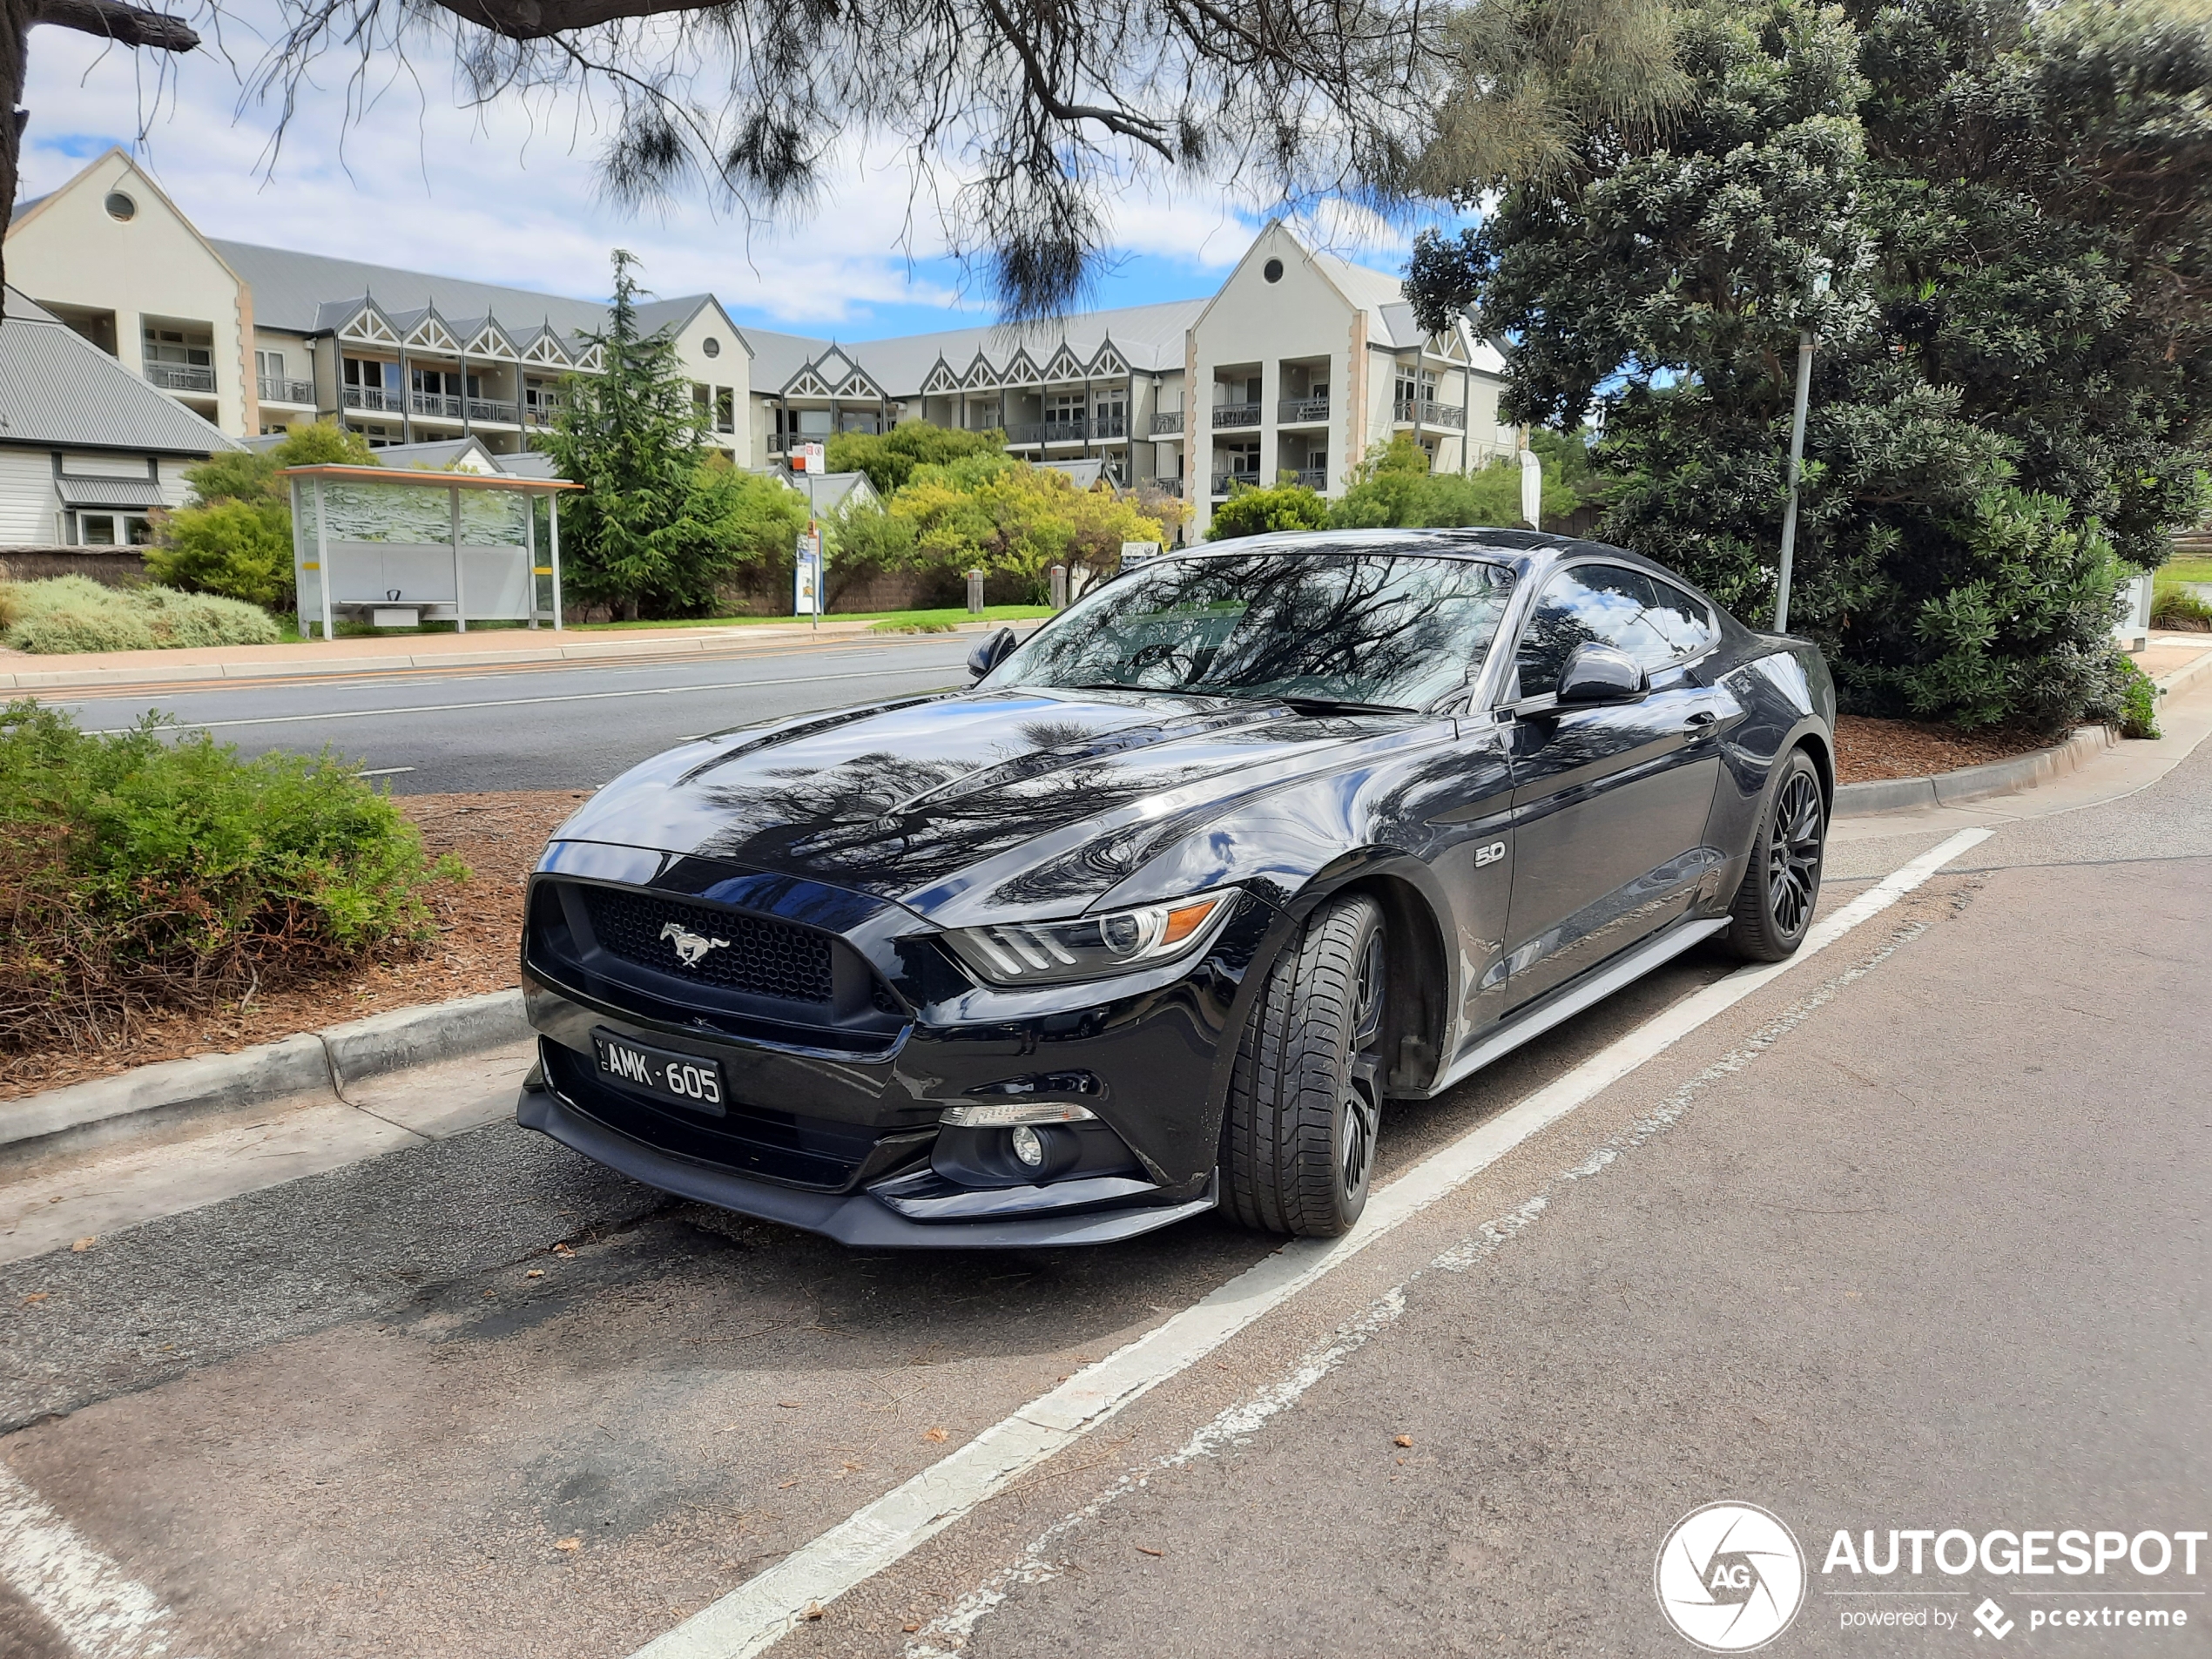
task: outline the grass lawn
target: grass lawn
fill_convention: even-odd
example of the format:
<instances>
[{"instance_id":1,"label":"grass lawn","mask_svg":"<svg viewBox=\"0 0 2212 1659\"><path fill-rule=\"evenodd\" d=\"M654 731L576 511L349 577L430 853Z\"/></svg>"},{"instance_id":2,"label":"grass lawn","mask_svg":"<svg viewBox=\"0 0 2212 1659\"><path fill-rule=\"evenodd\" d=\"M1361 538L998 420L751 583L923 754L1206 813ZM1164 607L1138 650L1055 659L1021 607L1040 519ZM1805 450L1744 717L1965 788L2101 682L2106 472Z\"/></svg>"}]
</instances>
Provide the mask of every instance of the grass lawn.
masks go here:
<instances>
[{"instance_id":1,"label":"grass lawn","mask_svg":"<svg viewBox=\"0 0 2212 1659\"><path fill-rule=\"evenodd\" d=\"M2212 557L2185 557L2172 560L2158 569L2155 575L2162 581L2212 583Z\"/></svg>"}]
</instances>

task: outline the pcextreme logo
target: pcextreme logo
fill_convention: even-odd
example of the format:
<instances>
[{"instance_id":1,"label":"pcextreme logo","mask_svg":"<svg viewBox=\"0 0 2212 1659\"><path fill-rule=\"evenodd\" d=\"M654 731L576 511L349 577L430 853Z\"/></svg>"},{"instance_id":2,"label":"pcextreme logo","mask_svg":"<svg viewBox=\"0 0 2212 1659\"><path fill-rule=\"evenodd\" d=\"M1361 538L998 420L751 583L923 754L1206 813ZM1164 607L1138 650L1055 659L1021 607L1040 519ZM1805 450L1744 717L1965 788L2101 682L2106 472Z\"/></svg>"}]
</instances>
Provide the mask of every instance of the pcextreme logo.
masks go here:
<instances>
[{"instance_id":1,"label":"pcextreme logo","mask_svg":"<svg viewBox=\"0 0 2212 1659\"><path fill-rule=\"evenodd\" d=\"M1655 1568L1655 1588L1662 1614L1676 1631L1700 1649L1715 1653L1745 1653L1766 1645L1788 1628L1804 1601L1805 1560L1791 1532L1776 1515L1756 1506L1724 1501L1703 1506L1678 1520L1661 1546Z\"/></svg>"}]
</instances>

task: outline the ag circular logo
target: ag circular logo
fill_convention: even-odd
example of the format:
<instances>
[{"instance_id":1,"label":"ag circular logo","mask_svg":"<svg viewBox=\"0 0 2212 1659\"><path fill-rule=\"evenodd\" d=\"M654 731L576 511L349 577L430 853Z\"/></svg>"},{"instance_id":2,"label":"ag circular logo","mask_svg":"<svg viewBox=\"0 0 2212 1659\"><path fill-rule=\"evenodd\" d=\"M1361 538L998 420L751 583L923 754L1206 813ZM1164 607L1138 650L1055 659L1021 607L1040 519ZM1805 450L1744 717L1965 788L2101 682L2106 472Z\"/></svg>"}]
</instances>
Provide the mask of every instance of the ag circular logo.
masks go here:
<instances>
[{"instance_id":1,"label":"ag circular logo","mask_svg":"<svg viewBox=\"0 0 2212 1659\"><path fill-rule=\"evenodd\" d=\"M1777 1517L1753 1505L1717 1501L1692 1511L1676 1523L1659 1549L1654 1581L1662 1613L1679 1635L1703 1649L1716 1653L1741 1653L1764 1647L1787 1629L1802 1605L1805 1587L1804 1558L1792 1534Z\"/></svg>"}]
</instances>

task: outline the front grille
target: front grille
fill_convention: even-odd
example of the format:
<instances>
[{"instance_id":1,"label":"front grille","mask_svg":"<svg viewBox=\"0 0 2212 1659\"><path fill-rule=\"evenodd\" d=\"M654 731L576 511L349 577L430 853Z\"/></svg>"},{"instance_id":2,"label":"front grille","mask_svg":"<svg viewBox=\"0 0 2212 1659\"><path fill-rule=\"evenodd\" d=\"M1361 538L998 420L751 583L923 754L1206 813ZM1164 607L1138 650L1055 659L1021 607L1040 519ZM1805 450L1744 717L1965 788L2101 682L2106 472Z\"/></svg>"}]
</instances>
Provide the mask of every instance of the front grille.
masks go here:
<instances>
[{"instance_id":1,"label":"front grille","mask_svg":"<svg viewBox=\"0 0 2212 1659\"><path fill-rule=\"evenodd\" d=\"M795 1001L828 1004L833 997L832 945L826 936L785 923L684 903L644 892L586 887L581 889L593 934L600 948L624 961L717 988ZM668 930L671 927L718 942L693 964L684 965Z\"/></svg>"}]
</instances>

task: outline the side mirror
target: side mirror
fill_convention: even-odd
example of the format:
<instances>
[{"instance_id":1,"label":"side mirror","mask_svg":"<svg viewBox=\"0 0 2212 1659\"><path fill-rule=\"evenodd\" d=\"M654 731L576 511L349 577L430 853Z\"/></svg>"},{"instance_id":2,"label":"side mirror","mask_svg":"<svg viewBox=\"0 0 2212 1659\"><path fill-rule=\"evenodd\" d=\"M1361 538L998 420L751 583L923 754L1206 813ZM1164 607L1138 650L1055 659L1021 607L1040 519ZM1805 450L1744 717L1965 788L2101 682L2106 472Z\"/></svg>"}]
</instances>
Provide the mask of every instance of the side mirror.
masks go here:
<instances>
[{"instance_id":1,"label":"side mirror","mask_svg":"<svg viewBox=\"0 0 2212 1659\"><path fill-rule=\"evenodd\" d=\"M1645 672L1627 652L1613 646L1586 641L1574 647L1561 672L1557 691L1557 700L1563 705L1586 705L1631 700L1642 695L1648 688Z\"/></svg>"},{"instance_id":2,"label":"side mirror","mask_svg":"<svg viewBox=\"0 0 2212 1659\"><path fill-rule=\"evenodd\" d=\"M980 680L1013 652L1016 644L1015 632L1010 628L1001 628L981 643L972 651L968 660L968 666L972 678Z\"/></svg>"}]
</instances>

